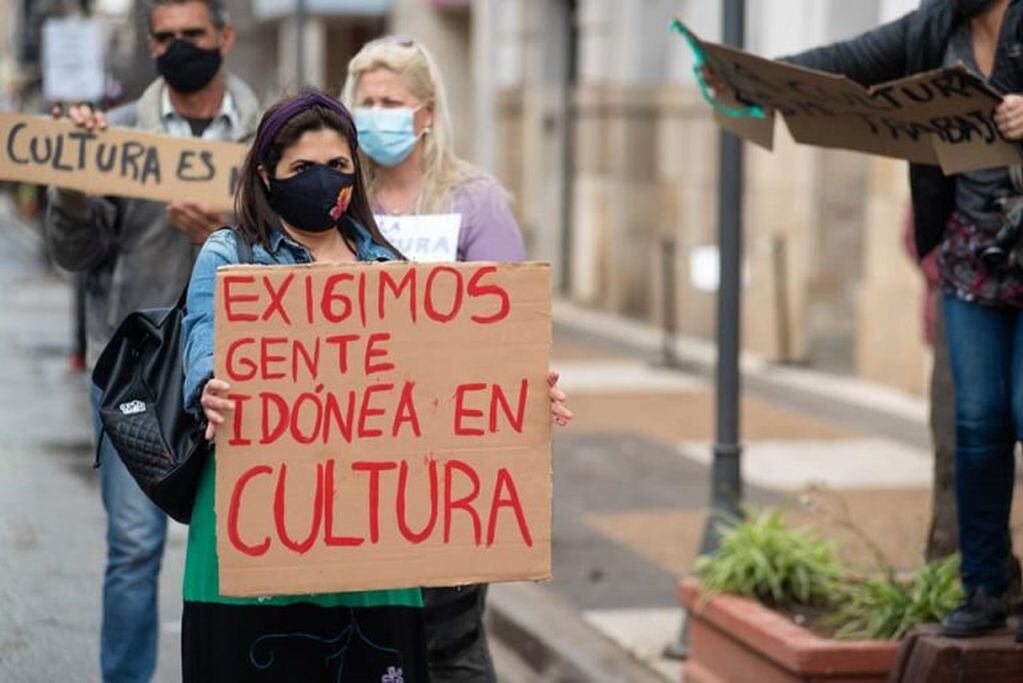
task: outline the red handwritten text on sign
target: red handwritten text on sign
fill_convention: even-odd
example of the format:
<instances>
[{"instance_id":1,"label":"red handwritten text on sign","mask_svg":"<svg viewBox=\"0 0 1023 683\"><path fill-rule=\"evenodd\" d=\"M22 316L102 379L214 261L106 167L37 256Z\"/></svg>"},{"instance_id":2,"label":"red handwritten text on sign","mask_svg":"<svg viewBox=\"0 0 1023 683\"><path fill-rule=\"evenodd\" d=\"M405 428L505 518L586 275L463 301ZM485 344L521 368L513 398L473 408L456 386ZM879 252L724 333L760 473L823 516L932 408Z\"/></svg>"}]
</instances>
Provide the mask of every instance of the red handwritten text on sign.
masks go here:
<instances>
[{"instance_id":1,"label":"red handwritten text on sign","mask_svg":"<svg viewBox=\"0 0 1023 683\"><path fill-rule=\"evenodd\" d=\"M549 413L545 379L550 345L549 270L541 264L469 264L421 266L396 263L349 266L231 267L217 274L216 374L232 384L233 416L217 434L217 527L222 591L233 596L545 578L549 573L550 501Z\"/></svg>"}]
</instances>

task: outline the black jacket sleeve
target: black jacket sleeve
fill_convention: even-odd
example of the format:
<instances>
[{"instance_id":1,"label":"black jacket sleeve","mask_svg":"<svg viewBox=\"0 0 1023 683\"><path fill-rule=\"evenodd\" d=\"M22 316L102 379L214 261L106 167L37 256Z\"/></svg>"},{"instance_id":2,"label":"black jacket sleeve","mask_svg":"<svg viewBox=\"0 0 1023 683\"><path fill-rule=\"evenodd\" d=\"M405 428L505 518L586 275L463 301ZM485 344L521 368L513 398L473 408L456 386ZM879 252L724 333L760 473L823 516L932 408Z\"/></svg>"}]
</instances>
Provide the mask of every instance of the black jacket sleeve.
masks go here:
<instances>
[{"instance_id":1,"label":"black jacket sleeve","mask_svg":"<svg viewBox=\"0 0 1023 683\"><path fill-rule=\"evenodd\" d=\"M914 19L915 10L899 19L881 26L852 39L812 49L801 53L780 58L781 61L809 68L843 75L867 87L903 77L907 74L907 47L911 23Z\"/></svg>"},{"instance_id":2,"label":"black jacket sleeve","mask_svg":"<svg viewBox=\"0 0 1023 683\"><path fill-rule=\"evenodd\" d=\"M70 271L88 271L97 267L115 255L117 248L118 230L123 204L120 199L100 196L88 196L81 192L50 186L48 190L48 208L43 222L46 239L54 260L63 268ZM134 128L138 124L137 103L131 102L108 112L107 119L110 125L115 127Z\"/></svg>"},{"instance_id":3,"label":"black jacket sleeve","mask_svg":"<svg viewBox=\"0 0 1023 683\"><path fill-rule=\"evenodd\" d=\"M47 242L54 260L63 268L70 271L89 271L100 265L114 253L116 248L119 202L115 199L100 197L89 197L79 192L50 187L48 191L49 203L44 221L44 228Z\"/></svg>"}]
</instances>

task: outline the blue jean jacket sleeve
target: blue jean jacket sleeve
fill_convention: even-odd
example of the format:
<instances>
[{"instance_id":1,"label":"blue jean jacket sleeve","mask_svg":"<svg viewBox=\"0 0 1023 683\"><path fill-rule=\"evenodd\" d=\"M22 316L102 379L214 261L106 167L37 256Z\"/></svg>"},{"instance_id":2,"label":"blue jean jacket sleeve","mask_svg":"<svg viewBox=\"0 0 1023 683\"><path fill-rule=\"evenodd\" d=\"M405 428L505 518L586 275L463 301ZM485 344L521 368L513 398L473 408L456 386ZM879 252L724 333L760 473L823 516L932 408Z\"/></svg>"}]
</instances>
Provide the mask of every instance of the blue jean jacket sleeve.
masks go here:
<instances>
[{"instance_id":1,"label":"blue jean jacket sleeve","mask_svg":"<svg viewBox=\"0 0 1023 683\"><path fill-rule=\"evenodd\" d=\"M222 266L236 264L237 258L233 233L225 230L213 234L206 242L197 257L189 284L186 303L186 314L183 320L183 354L185 371L184 390L184 406L186 410L201 414L200 393L205 381L212 377L214 368L214 294L217 269Z\"/></svg>"}]
</instances>

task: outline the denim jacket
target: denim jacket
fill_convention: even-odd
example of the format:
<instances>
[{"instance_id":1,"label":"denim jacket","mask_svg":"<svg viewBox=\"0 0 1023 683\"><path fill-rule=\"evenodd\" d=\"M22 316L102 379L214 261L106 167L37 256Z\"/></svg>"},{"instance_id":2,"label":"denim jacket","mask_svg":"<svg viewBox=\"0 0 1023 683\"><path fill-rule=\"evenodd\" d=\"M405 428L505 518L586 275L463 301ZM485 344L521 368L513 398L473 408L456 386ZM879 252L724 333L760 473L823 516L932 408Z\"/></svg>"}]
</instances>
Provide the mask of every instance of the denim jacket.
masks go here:
<instances>
[{"instance_id":1,"label":"denim jacket","mask_svg":"<svg viewBox=\"0 0 1023 683\"><path fill-rule=\"evenodd\" d=\"M185 408L198 414L201 410L199 402L202 387L214 372L214 296L217 268L237 264L236 236L233 230L221 230L208 237L195 262L188 288L185 316L183 320L183 355L185 368L184 399ZM251 263L263 265L285 265L311 263L312 259L308 250L280 231L275 230L269 237L269 251L258 244L252 244ZM396 259L397 255L387 248L373 242L370 233L353 219L348 218L348 226L355 235L354 244L358 261L387 261Z\"/></svg>"}]
</instances>

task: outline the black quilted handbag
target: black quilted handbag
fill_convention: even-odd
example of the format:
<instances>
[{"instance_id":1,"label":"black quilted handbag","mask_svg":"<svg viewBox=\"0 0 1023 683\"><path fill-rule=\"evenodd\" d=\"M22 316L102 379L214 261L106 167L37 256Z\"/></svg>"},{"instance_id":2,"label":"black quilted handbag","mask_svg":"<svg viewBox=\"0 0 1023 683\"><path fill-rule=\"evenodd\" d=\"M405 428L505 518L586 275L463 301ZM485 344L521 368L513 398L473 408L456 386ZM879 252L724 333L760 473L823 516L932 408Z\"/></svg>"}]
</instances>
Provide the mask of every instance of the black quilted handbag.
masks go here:
<instances>
[{"instance_id":1,"label":"black quilted handbag","mask_svg":"<svg viewBox=\"0 0 1023 683\"><path fill-rule=\"evenodd\" d=\"M187 286L174 307L136 311L128 316L118 328L97 362L92 375L93 382L102 392L99 410L102 427L100 439L109 438L130 473L144 492L158 507L179 522L189 523L200 475L210 447L204 436L205 421L185 410L183 404L184 371L181 350L181 323L185 313ZM249 263L252 251L247 241L235 231L239 263ZM98 447L96 466L101 466Z\"/></svg>"}]
</instances>

